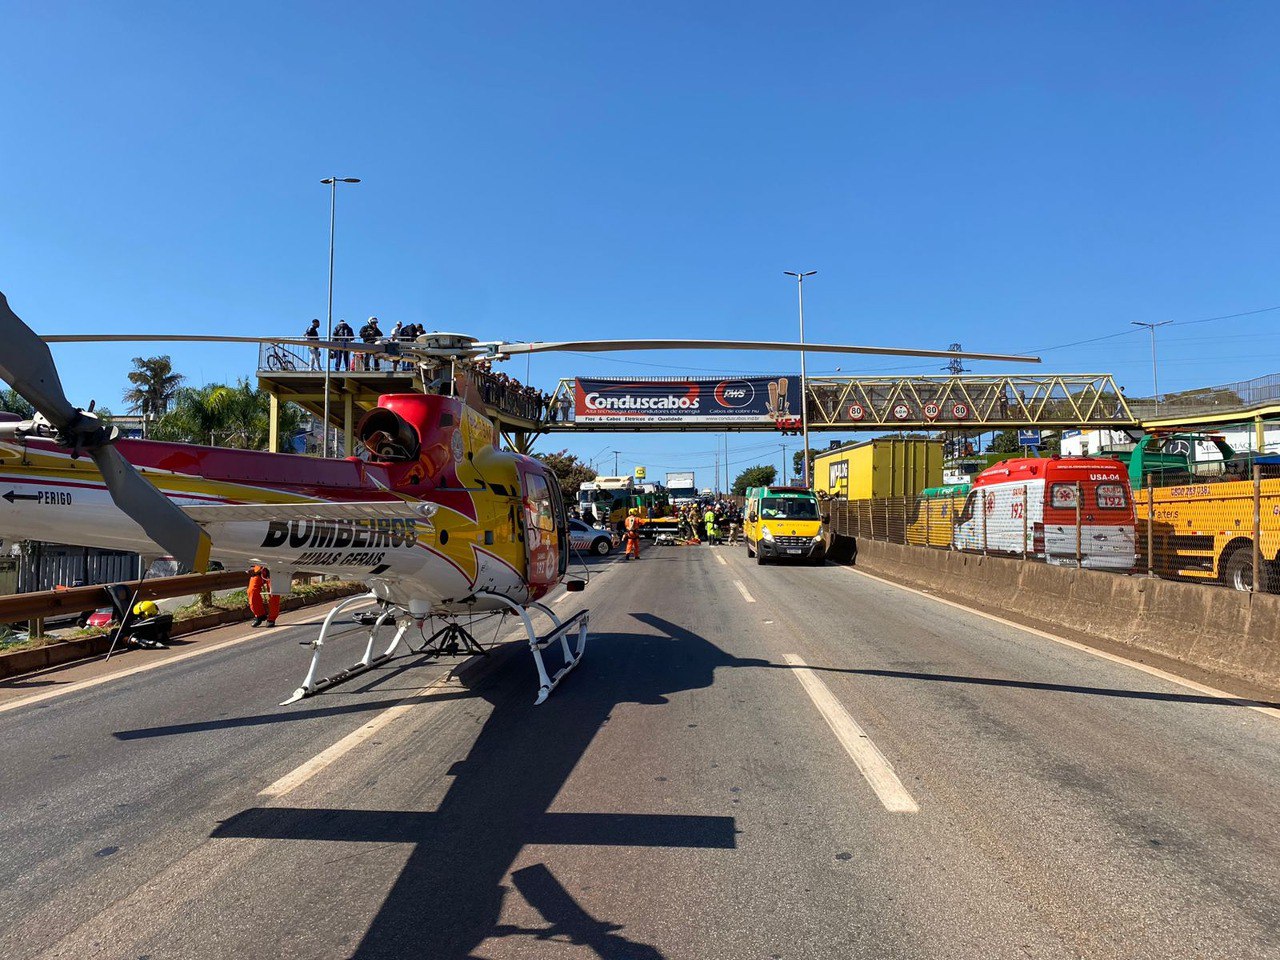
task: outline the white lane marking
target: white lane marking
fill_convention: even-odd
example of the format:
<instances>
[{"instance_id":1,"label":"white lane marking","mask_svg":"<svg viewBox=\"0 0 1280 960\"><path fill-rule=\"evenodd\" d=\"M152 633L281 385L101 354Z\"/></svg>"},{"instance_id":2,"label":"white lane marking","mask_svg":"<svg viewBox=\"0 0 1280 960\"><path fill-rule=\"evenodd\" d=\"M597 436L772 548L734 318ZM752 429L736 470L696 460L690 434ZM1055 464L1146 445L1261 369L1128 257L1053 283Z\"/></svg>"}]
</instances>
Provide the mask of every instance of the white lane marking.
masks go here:
<instances>
[{"instance_id":1,"label":"white lane marking","mask_svg":"<svg viewBox=\"0 0 1280 960\"><path fill-rule=\"evenodd\" d=\"M259 792L260 797L280 797L289 793L328 767L392 722L415 707L421 706L416 700L451 680L451 675L447 674L434 680L391 707Z\"/></svg>"},{"instance_id":2,"label":"white lane marking","mask_svg":"<svg viewBox=\"0 0 1280 960\"><path fill-rule=\"evenodd\" d=\"M724 558L720 553L716 553L715 556L718 562L723 565L727 565L727 561Z\"/></svg>"},{"instance_id":3,"label":"white lane marking","mask_svg":"<svg viewBox=\"0 0 1280 960\"><path fill-rule=\"evenodd\" d=\"M574 595L566 591L553 602L556 604L560 604L570 599Z\"/></svg>"},{"instance_id":4,"label":"white lane marking","mask_svg":"<svg viewBox=\"0 0 1280 960\"><path fill-rule=\"evenodd\" d=\"M68 694L92 687L177 663L199 656L217 651L251 639L268 637L272 634L257 631L161 660L148 662L122 671L71 683L65 686L35 694L30 696L0 704L0 713ZM283 623L285 627L298 625Z\"/></svg>"},{"instance_id":5,"label":"white lane marking","mask_svg":"<svg viewBox=\"0 0 1280 960\"><path fill-rule=\"evenodd\" d=\"M1035 628L940 597L936 595L849 567L841 567L849 572L909 592L986 619L1057 643L1111 662L1130 667L1155 677L1196 692L1230 701L1250 700L1248 698L1205 685L1152 666L1105 651ZM1261 713L1280 720L1280 709L1256 704L1240 704Z\"/></svg>"},{"instance_id":6,"label":"white lane marking","mask_svg":"<svg viewBox=\"0 0 1280 960\"><path fill-rule=\"evenodd\" d=\"M800 656L793 654L783 654L784 660L795 668L793 672L843 747L854 761L862 775L886 810L893 812L915 813L919 811L919 806L900 781L891 764L828 688Z\"/></svg>"},{"instance_id":7,"label":"white lane marking","mask_svg":"<svg viewBox=\"0 0 1280 960\"><path fill-rule=\"evenodd\" d=\"M747 603L752 603L756 602L743 583L739 580L735 579L733 582Z\"/></svg>"}]
</instances>

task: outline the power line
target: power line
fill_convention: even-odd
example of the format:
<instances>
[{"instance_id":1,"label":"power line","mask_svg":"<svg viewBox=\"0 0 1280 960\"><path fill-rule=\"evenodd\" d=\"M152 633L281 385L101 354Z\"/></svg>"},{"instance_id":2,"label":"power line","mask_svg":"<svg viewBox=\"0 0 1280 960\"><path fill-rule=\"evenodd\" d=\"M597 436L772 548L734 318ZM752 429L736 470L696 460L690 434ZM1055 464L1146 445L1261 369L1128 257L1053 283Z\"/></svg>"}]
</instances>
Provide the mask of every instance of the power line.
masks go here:
<instances>
[{"instance_id":1,"label":"power line","mask_svg":"<svg viewBox=\"0 0 1280 960\"><path fill-rule=\"evenodd\" d=\"M1170 325L1178 326L1200 324L1263 314L1280 310L1280 304L1264 308L1224 315L1179 321L1165 321ZM1103 341L1138 334L1138 330L1127 330L1116 333L1052 346L1033 348L1030 352L1040 353Z\"/></svg>"}]
</instances>

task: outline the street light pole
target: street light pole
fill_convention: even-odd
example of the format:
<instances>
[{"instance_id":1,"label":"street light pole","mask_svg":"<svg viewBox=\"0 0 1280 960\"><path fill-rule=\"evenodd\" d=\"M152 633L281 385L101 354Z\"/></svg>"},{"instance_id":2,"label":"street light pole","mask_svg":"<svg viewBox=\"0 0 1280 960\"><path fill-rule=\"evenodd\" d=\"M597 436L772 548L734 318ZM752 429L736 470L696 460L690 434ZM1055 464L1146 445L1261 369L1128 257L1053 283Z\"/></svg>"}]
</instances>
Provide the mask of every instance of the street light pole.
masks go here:
<instances>
[{"instance_id":1,"label":"street light pole","mask_svg":"<svg viewBox=\"0 0 1280 960\"><path fill-rule=\"evenodd\" d=\"M331 186L331 207L328 278L327 341L332 342L332 333L333 327L332 318L336 209L336 191L338 182L354 184L361 182L359 178L337 178L336 176L323 179L319 182ZM325 358L323 420L322 432L324 457L330 456L329 432L330 426L330 373L332 365L332 350L326 346Z\"/></svg>"},{"instance_id":2,"label":"street light pole","mask_svg":"<svg viewBox=\"0 0 1280 960\"><path fill-rule=\"evenodd\" d=\"M1158 377L1155 328L1172 323L1171 319L1157 323L1137 321L1131 321L1131 324L1146 328L1150 331L1153 376L1153 398L1157 416L1159 412L1160 398L1158 388Z\"/></svg>"},{"instance_id":3,"label":"street light pole","mask_svg":"<svg viewBox=\"0 0 1280 960\"><path fill-rule=\"evenodd\" d=\"M619 459L618 461L619 454L619 450L612 450L615 458L615 469L614 476L620 476L619 471Z\"/></svg>"},{"instance_id":4,"label":"street light pole","mask_svg":"<svg viewBox=\"0 0 1280 960\"><path fill-rule=\"evenodd\" d=\"M784 275L795 277L797 281L800 341L802 348L800 352L801 376L801 393L800 404L802 419L802 429L804 448L803 475L803 484L807 489L810 485L809 437L807 415L807 378L805 353L803 346L805 342L803 304L803 282L805 278L815 275L817 271L798 272L784 271Z\"/></svg>"},{"instance_id":5,"label":"street light pole","mask_svg":"<svg viewBox=\"0 0 1280 960\"><path fill-rule=\"evenodd\" d=\"M731 494L731 490L729 460L729 448L728 433L724 433L724 448L725 466L724 477L725 485L724 489L726 496Z\"/></svg>"},{"instance_id":6,"label":"street light pole","mask_svg":"<svg viewBox=\"0 0 1280 960\"><path fill-rule=\"evenodd\" d=\"M783 486L787 486L787 462L786 457L787 451L787 447L786 443L780 444L782 451L782 468Z\"/></svg>"}]
</instances>

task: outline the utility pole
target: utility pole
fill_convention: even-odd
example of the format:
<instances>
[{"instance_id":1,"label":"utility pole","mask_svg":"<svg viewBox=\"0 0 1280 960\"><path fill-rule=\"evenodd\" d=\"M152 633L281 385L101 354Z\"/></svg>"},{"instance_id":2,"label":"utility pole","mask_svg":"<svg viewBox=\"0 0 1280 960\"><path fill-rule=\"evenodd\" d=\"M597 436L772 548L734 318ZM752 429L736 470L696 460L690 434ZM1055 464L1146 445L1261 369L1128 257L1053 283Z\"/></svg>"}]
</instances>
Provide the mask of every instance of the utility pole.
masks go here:
<instances>
[{"instance_id":1,"label":"utility pole","mask_svg":"<svg viewBox=\"0 0 1280 960\"><path fill-rule=\"evenodd\" d=\"M800 401L804 449L803 482L806 488L810 488L809 449L809 437L807 415L807 382L805 353L803 346L805 341L803 303L803 283L805 278L815 275L817 271L798 272L784 271L784 275L795 277L797 281L800 342L802 348L800 352L801 375L800 390L801 394Z\"/></svg>"},{"instance_id":2,"label":"utility pole","mask_svg":"<svg viewBox=\"0 0 1280 960\"><path fill-rule=\"evenodd\" d=\"M1150 333L1153 376L1153 398L1157 416L1159 412L1160 398L1158 388L1158 377L1155 328L1171 323L1171 319L1157 323L1137 321L1130 321L1134 325L1147 328Z\"/></svg>"},{"instance_id":3,"label":"utility pole","mask_svg":"<svg viewBox=\"0 0 1280 960\"><path fill-rule=\"evenodd\" d=\"M783 456L782 459L782 476L783 480L782 485L787 487L787 446L785 442L780 444Z\"/></svg>"},{"instance_id":4,"label":"utility pole","mask_svg":"<svg viewBox=\"0 0 1280 960\"><path fill-rule=\"evenodd\" d=\"M361 182L359 178L339 178L335 177L324 178L320 183L331 186L331 207L328 278L328 298L326 339L331 342L333 327L332 319L336 207L336 192L338 183L356 184ZM324 457L330 457L329 431L330 427L330 373L332 365L332 350L326 347L325 359L322 443Z\"/></svg>"},{"instance_id":5,"label":"utility pole","mask_svg":"<svg viewBox=\"0 0 1280 960\"><path fill-rule=\"evenodd\" d=\"M619 450L612 450L615 458L615 469L614 476L620 476L619 471Z\"/></svg>"}]
</instances>

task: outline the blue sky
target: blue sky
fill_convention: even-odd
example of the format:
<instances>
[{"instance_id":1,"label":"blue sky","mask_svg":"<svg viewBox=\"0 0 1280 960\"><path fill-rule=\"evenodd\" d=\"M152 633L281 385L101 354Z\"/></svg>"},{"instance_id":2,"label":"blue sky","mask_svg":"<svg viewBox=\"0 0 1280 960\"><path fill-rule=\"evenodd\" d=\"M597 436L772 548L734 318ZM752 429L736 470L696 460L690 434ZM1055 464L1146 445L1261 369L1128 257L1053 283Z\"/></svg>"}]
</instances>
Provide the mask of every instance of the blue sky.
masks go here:
<instances>
[{"instance_id":1,"label":"blue sky","mask_svg":"<svg viewBox=\"0 0 1280 960\"><path fill-rule=\"evenodd\" d=\"M1149 347L1143 330L1081 347L1049 348L1124 331L1131 321L1190 320L1279 306L1276 182L1279 8L1272 4L483 3L416 4L0 3L7 59L0 94L0 289L38 331L294 333L325 309L328 195L317 180L332 173L364 179L339 197L336 316L411 321L505 339L686 335L786 338L795 334L795 297L783 269L818 269L805 298L811 340L1043 352L1046 372L1113 372L1133 395L1150 391ZM1164 391L1280 371L1280 311L1161 331L1161 386ZM655 375L688 370L790 372L792 358L719 353L535 358L531 380L544 387L572 374ZM593 436L571 447L585 458L613 448L653 471L711 464L708 435ZM131 348L59 347L56 354L73 399L119 406ZM256 356L242 347L172 349L193 383L248 374ZM735 467L769 459L774 437L732 438ZM855 368L933 371L934 363L868 359ZM810 370L855 369L845 361L814 358Z\"/></svg>"}]
</instances>

